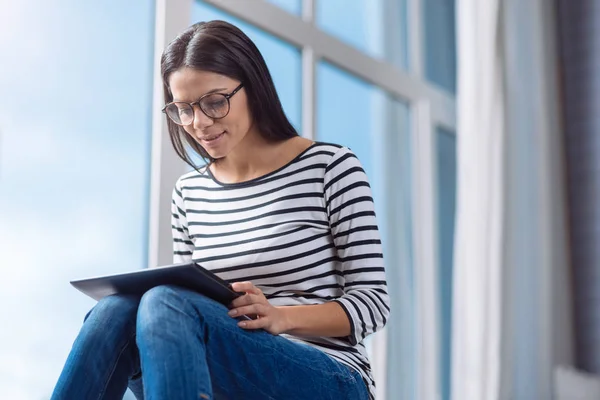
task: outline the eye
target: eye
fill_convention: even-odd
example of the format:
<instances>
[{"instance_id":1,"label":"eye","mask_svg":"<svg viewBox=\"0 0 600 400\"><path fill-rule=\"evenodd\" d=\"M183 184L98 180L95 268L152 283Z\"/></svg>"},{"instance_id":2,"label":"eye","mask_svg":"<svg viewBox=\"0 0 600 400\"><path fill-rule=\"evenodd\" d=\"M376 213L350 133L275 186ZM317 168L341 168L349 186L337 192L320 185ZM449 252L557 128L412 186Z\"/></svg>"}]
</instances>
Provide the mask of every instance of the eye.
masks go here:
<instances>
[{"instance_id":1,"label":"eye","mask_svg":"<svg viewBox=\"0 0 600 400\"><path fill-rule=\"evenodd\" d=\"M192 114L192 110L188 107L190 106L184 106L182 107L178 107L178 114L181 116L191 116Z\"/></svg>"},{"instance_id":2,"label":"eye","mask_svg":"<svg viewBox=\"0 0 600 400\"><path fill-rule=\"evenodd\" d=\"M219 109L227 106L227 102L226 98L222 95L212 95L207 97L202 100L202 105L204 109L211 110L217 110Z\"/></svg>"}]
</instances>

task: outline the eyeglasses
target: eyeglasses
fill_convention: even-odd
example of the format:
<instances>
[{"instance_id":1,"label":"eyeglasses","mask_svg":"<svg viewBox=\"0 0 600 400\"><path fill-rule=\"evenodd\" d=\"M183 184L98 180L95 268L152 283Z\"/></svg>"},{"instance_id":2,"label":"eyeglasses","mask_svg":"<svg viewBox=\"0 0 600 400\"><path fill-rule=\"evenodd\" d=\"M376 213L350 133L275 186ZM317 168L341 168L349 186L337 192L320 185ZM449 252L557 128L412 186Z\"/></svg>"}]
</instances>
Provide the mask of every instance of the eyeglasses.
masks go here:
<instances>
[{"instance_id":1,"label":"eyeglasses","mask_svg":"<svg viewBox=\"0 0 600 400\"><path fill-rule=\"evenodd\" d=\"M230 99L244 86L242 82L230 94L218 93L212 93L206 94L201 97L195 102L191 103L183 102L172 102L166 105L162 110L175 124L183 126L189 125L194 122L194 114L193 106L197 104L202 112L208 117L212 119L220 119L226 117L230 110Z\"/></svg>"}]
</instances>

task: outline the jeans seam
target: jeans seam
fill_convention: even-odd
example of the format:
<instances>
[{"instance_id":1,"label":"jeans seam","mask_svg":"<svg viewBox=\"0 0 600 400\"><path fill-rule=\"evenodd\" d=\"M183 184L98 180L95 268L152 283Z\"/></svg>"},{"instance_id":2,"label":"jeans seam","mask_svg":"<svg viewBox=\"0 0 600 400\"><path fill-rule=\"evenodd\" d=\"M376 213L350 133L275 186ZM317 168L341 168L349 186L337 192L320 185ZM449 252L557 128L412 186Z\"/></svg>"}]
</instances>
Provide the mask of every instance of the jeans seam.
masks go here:
<instances>
[{"instance_id":1,"label":"jeans seam","mask_svg":"<svg viewBox=\"0 0 600 400\"><path fill-rule=\"evenodd\" d=\"M102 399L105 393L108 386L110 380L114 374L117 367L119 361L124 352L129 344L135 339L136 333L134 333L121 349L117 358L110 373L105 381L105 383L104 388L100 392L98 398L98 400Z\"/></svg>"}]
</instances>

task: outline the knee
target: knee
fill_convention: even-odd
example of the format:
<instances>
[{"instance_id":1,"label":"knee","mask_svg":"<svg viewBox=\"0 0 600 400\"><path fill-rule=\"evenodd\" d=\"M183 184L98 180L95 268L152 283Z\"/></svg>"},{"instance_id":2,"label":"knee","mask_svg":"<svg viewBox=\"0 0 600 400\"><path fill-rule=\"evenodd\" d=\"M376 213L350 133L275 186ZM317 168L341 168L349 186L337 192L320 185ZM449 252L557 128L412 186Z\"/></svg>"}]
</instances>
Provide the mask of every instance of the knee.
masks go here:
<instances>
[{"instance_id":1,"label":"knee","mask_svg":"<svg viewBox=\"0 0 600 400\"><path fill-rule=\"evenodd\" d=\"M120 317L135 315L138 306L139 300L133 296L119 295L111 295L103 298L91 309L85 317L85 321L92 320L113 320Z\"/></svg>"},{"instance_id":2,"label":"knee","mask_svg":"<svg viewBox=\"0 0 600 400\"><path fill-rule=\"evenodd\" d=\"M92 308L85 317L84 322L84 327L89 330L94 331L96 330L103 331L108 327L117 327L127 325L135 322L139 299L133 296L112 295L103 298Z\"/></svg>"},{"instance_id":3,"label":"knee","mask_svg":"<svg viewBox=\"0 0 600 400\"><path fill-rule=\"evenodd\" d=\"M160 285L149 290L142 296L137 314L137 328L138 336L148 334L165 329L172 330L178 313L184 313L189 311L184 298L181 293L178 287L170 285Z\"/></svg>"},{"instance_id":4,"label":"knee","mask_svg":"<svg viewBox=\"0 0 600 400\"><path fill-rule=\"evenodd\" d=\"M136 327L138 340L158 336L162 336L166 333L173 334L181 330L189 329L216 314L230 318L226 314L227 309L222 305L213 301L206 297L190 290L174 285L161 285L151 289L142 296L138 310Z\"/></svg>"}]
</instances>

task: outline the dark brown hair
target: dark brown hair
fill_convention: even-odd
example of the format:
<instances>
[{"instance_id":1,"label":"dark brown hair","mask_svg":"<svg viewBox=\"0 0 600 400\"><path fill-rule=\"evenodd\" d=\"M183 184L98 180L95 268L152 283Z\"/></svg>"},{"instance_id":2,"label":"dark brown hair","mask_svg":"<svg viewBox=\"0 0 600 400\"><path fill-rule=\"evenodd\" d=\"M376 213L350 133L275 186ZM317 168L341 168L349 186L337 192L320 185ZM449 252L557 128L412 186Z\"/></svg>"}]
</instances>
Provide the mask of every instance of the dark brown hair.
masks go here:
<instances>
[{"instance_id":1,"label":"dark brown hair","mask_svg":"<svg viewBox=\"0 0 600 400\"><path fill-rule=\"evenodd\" d=\"M269 141L279 141L299 135L285 115L270 74L263 57L253 42L238 28L227 22L217 20L196 23L180 34L166 47L161 59L161 67L165 104L174 100L169 85L169 78L172 73L184 67L217 73L242 82L248 99L248 105L256 128ZM196 152L207 161L214 161L210 156L184 129L167 118L168 129L173 147L180 158L194 168L197 168L187 152L184 141Z\"/></svg>"}]
</instances>

